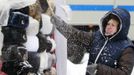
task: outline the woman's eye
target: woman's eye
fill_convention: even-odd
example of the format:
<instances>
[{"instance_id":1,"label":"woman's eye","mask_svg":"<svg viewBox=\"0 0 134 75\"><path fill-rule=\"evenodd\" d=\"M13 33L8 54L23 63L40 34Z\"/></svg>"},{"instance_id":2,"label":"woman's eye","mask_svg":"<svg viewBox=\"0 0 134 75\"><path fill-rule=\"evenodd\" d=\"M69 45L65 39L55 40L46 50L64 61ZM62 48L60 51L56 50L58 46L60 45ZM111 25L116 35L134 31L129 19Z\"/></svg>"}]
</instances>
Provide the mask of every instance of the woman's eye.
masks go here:
<instances>
[{"instance_id":1,"label":"woman's eye","mask_svg":"<svg viewBox=\"0 0 134 75\"><path fill-rule=\"evenodd\" d=\"M107 23L107 25L110 25L110 23Z\"/></svg>"}]
</instances>

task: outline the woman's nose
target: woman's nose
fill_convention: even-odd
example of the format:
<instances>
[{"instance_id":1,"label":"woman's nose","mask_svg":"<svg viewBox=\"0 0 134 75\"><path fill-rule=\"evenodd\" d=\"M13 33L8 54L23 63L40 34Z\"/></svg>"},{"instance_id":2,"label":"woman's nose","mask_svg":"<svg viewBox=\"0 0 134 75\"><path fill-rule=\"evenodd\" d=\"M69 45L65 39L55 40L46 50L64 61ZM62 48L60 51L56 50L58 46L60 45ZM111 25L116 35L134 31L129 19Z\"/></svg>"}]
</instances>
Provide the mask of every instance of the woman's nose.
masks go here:
<instances>
[{"instance_id":1,"label":"woman's nose","mask_svg":"<svg viewBox=\"0 0 134 75\"><path fill-rule=\"evenodd\" d=\"M111 28L112 26L112 24L110 24L109 23L108 28Z\"/></svg>"}]
</instances>

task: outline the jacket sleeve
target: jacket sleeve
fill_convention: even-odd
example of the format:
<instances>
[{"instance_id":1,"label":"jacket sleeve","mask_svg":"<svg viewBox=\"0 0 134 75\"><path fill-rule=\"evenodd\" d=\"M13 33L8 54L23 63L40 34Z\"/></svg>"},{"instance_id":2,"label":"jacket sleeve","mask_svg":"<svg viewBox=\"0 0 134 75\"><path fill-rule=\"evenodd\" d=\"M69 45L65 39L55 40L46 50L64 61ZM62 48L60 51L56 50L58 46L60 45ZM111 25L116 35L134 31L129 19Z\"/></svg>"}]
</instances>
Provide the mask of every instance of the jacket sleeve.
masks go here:
<instances>
[{"instance_id":1,"label":"jacket sleeve","mask_svg":"<svg viewBox=\"0 0 134 75\"><path fill-rule=\"evenodd\" d=\"M87 32L81 31L71 26L66 23L64 22L66 21L64 21L59 17L55 15L51 17L51 21L54 26L55 24L55 26L62 34L66 39L73 38L76 40L78 40L80 42L85 44L86 45L90 44L88 43L91 42L92 33L91 32Z\"/></svg>"},{"instance_id":2,"label":"jacket sleeve","mask_svg":"<svg viewBox=\"0 0 134 75\"><path fill-rule=\"evenodd\" d=\"M96 75L130 75L132 71L134 64L134 49L132 48L128 48L125 50L124 51L121 56L118 63L118 65L119 63L118 68L112 68L108 66L100 64L99 63L97 67L97 71Z\"/></svg>"}]
</instances>

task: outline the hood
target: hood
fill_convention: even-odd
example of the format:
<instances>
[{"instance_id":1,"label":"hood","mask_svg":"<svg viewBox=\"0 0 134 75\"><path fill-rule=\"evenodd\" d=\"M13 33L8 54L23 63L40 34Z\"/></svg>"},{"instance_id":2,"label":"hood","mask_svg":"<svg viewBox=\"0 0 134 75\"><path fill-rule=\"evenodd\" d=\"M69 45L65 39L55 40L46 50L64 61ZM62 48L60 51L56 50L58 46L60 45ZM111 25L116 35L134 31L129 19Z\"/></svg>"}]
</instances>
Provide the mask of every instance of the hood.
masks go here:
<instances>
[{"instance_id":1,"label":"hood","mask_svg":"<svg viewBox=\"0 0 134 75\"><path fill-rule=\"evenodd\" d=\"M130 14L127 10L120 8L116 8L112 10L105 14L105 15L101 20L101 24L100 28L101 34L105 37L103 38L107 38L104 36L104 31L106 24L108 21L108 17L111 13L112 14L118 17L120 21L120 26L118 30L115 34L110 37L110 39L119 40L128 38L127 37L130 25Z\"/></svg>"}]
</instances>

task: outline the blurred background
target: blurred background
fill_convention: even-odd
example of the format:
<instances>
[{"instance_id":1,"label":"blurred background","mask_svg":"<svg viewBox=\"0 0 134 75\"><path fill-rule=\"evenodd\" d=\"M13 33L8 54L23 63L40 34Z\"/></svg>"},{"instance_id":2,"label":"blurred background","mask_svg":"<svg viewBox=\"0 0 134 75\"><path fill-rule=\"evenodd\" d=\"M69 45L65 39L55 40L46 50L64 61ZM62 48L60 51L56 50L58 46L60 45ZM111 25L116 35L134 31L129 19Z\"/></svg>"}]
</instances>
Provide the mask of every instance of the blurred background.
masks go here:
<instances>
[{"instance_id":1,"label":"blurred background","mask_svg":"<svg viewBox=\"0 0 134 75\"><path fill-rule=\"evenodd\" d=\"M66 3L68 4L72 11L71 14L71 20L69 21L70 25L80 26L93 25L100 25L100 20L102 16L104 16L105 13L114 8L119 7L127 9L130 12L131 16L131 25L129 33L128 37L129 36L131 40L134 40L134 34L132 30L134 29L134 5L133 0L67 0Z\"/></svg>"}]
</instances>

